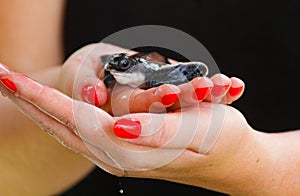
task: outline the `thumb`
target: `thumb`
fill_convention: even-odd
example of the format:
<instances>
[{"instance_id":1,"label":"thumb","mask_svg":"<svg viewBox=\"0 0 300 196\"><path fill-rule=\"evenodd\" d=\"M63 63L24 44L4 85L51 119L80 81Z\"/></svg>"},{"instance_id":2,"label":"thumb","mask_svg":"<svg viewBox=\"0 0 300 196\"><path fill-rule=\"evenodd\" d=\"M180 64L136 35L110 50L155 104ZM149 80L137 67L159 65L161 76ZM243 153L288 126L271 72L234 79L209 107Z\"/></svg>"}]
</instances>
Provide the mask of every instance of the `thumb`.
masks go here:
<instances>
[{"instance_id":1,"label":"thumb","mask_svg":"<svg viewBox=\"0 0 300 196\"><path fill-rule=\"evenodd\" d=\"M80 49L70 56L64 64L60 74L60 87L61 91L74 98L82 101L87 102L96 106L101 106L105 104L107 100L107 91L106 87L99 77L99 72L103 69L103 65L99 56L97 52L97 44L91 44Z\"/></svg>"},{"instance_id":2,"label":"thumb","mask_svg":"<svg viewBox=\"0 0 300 196\"><path fill-rule=\"evenodd\" d=\"M147 146L157 148L180 149L187 149L201 154L205 154L211 150L216 143L222 130L226 111L226 107L220 104L201 103L200 106L187 109L179 112L167 113L164 114L138 113L126 115L116 121L114 128L115 135L133 144Z\"/></svg>"}]
</instances>

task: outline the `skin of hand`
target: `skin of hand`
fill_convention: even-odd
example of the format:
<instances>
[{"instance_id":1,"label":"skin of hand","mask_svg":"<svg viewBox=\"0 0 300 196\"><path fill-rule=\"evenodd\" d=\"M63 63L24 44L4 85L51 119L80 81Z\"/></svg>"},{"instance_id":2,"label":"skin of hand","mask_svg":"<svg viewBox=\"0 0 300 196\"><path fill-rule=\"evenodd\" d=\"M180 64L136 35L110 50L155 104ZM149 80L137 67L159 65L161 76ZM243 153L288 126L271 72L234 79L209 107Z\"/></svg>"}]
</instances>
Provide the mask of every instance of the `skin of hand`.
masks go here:
<instances>
[{"instance_id":1,"label":"skin of hand","mask_svg":"<svg viewBox=\"0 0 300 196\"><path fill-rule=\"evenodd\" d=\"M300 186L296 183L299 178L295 173L299 168L299 150L290 150L290 146L299 146L297 139L298 131L280 134L267 134L253 130L248 124L242 114L234 108L223 104L202 102L198 105L173 112L161 114L145 113L128 114L119 118L114 118L99 108L92 105L71 98L56 90L40 84L21 74L11 72L2 68L0 74L2 81L1 89L2 93L15 103L20 109L34 120L40 126L65 146L83 155L105 170L115 175L135 177L160 179L202 187L230 194L257 194L272 195L276 193L294 194L299 192ZM113 134L112 129L120 131L120 127L125 131L137 129L141 131L135 139L118 138ZM117 126L116 122L122 125L122 119L130 119L122 126Z\"/></svg>"},{"instance_id":2,"label":"skin of hand","mask_svg":"<svg viewBox=\"0 0 300 196\"><path fill-rule=\"evenodd\" d=\"M137 88L132 88L126 85L116 84L113 89L106 89L106 88L100 76L103 71L103 64L99 57L103 55L108 55L125 52L132 54L136 52L105 43L97 43L88 45L80 49L70 56L64 64L61 72L59 82L60 90L69 96L76 99L93 104L116 116L136 112L155 112L157 113L174 110L197 104L202 101L207 101L217 103L229 104L240 98L244 90L244 82L235 77L229 78L222 74L216 74L210 78L204 77L198 77L187 83L178 86L167 84L145 90Z\"/></svg>"}]
</instances>

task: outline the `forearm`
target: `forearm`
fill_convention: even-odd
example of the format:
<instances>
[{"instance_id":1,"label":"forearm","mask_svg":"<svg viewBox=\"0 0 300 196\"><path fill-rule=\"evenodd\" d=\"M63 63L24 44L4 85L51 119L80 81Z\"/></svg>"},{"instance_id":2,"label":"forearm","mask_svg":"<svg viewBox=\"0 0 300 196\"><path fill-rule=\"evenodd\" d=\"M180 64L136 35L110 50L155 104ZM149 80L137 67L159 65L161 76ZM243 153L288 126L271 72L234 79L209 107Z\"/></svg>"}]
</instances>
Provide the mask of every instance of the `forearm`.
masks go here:
<instances>
[{"instance_id":1,"label":"forearm","mask_svg":"<svg viewBox=\"0 0 300 196\"><path fill-rule=\"evenodd\" d=\"M246 141L241 143L242 144L235 155L221 158L217 160L213 158L204 161L205 163L199 172L200 178L194 180L195 184L194 185L234 195L296 195L300 193L300 149L300 144L299 140L300 136L300 131L292 131L284 133L280 133L274 134L251 131ZM189 183L192 181L185 181Z\"/></svg>"},{"instance_id":2,"label":"forearm","mask_svg":"<svg viewBox=\"0 0 300 196\"><path fill-rule=\"evenodd\" d=\"M225 166L221 173L225 174L221 178L224 183L221 187L228 193L232 195L294 195L300 191L300 184L297 185L291 181L297 181L299 175L297 171L300 171L300 158L291 160L292 157L300 157L300 151L296 152L300 147L299 143L295 137L293 140L291 136L295 134L294 132L274 134L259 132L255 130L251 131L247 139L232 158L232 159L229 158L224 165ZM298 164L298 168L294 167Z\"/></svg>"},{"instance_id":3,"label":"forearm","mask_svg":"<svg viewBox=\"0 0 300 196\"><path fill-rule=\"evenodd\" d=\"M249 162L250 168L249 173L252 166L252 172L258 176L251 180L256 180L255 187L254 185L252 189L253 193L259 194L264 193L270 195L298 195L300 192L300 149L300 144L299 140L300 136L300 130L296 131L292 131L272 134L268 133L257 133L256 139L257 143L260 147L256 151L251 162Z\"/></svg>"},{"instance_id":4,"label":"forearm","mask_svg":"<svg viewBox=\"0 0 300 196\"><path fill-rule=\"evenodd\" d=\"M0 0L0 25L1 29L0 44L0 62L1 62L9 66L16 71L24 73L30 73L37 70L57 64L61 64L63 59L62 35L62 31L64 8L64 0L43 1L37 0Z\"/></svg>"}]
</instances>

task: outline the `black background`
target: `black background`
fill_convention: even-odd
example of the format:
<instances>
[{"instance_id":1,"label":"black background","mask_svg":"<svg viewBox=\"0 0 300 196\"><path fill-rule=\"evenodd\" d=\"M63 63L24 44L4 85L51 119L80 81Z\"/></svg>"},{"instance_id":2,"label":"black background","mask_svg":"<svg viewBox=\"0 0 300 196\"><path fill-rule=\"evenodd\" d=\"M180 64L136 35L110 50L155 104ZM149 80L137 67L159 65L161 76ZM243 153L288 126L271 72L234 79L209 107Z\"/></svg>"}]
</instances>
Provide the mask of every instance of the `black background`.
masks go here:
<instances>
[{"instance_id":1,"label":"black background","mask_svg":"<svg viewBox=\"0 0 300 196\"><path fill-rule=\"evenodd\" d=\"M300 41L300 31L298 27L300 19L300 2L296 0L266 1L254 0L250 1L230 0L185 0L181 1L161 0L142 1L134 0L114 0L108 1L86 0L72 0L67 3L65 26L65 50L66 58L72 53L86 44L98 42L107 36L122 29L138 25L163 25L176 28L190 34L202 43L212 55L217 63L222 73L232 76L236 76L244 80L246 84L246 89L242 98L232 105L243 113L251 126L255 129L266 132L280 132L299 128L299 116L296 112L300 112L299 95L300 84L299 79L300 53L299 49ZM119 195L120 181L124 189L124 195L133 195L134 193L149 194L202 195L223 195L218 193L195 187L156 180L122 178L118 178L104 172L100 169L96 169L89 176L72 189L66 192L65 196L80 195Z\"/></svg>"}]
</instances>

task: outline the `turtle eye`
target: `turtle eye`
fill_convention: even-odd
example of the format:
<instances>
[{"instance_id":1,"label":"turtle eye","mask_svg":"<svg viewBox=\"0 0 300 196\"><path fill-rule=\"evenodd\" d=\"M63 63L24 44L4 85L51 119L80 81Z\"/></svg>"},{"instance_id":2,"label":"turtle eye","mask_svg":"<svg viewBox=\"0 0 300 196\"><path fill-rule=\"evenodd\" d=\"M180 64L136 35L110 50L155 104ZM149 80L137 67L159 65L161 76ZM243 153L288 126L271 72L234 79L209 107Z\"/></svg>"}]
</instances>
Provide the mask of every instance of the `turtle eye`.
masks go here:
<instances>
[{"instance_id":1,"label":"turtle eye","mask_svg":"<svg viewBox=\"0 0 300 196\"><path fill-rule=\"evenodd\" d=\"M120 70L124 71L128 69L132 66L132 64L131 60L127 58L124 58L120 60L118 66Z\"/></svg>"},{"instance_id":2,"label":"turtle eye","mask_svg":"<svg viewBox=\"0 0 300 196\"><path fill-rule=\"evenodd\" d=\"M108 63L110 68L114 68L114 67L118 66L119 62L121 58L121 56L117 55L115 55L111 57L109 61L109 63Z\"/></svg>"}]
</instances>

